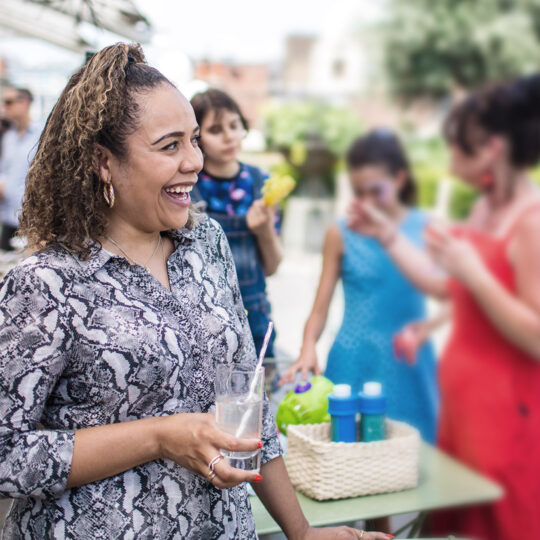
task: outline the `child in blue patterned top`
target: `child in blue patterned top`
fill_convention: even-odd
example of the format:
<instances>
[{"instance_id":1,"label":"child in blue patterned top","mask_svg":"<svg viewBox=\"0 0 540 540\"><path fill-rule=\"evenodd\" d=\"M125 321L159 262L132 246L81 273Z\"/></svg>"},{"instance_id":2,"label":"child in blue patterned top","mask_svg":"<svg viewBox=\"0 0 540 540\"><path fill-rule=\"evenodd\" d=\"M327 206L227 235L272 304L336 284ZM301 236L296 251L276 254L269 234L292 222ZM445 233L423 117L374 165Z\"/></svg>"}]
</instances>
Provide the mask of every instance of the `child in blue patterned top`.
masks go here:
<instances>
[{"instance_id":1,"label":"child in blue patterned top","mask_svg":"<svg viewBox=\"0 0 540 540\"><path fill-rule=\"evenodd\" d=\"M324 246L322 274L313 307L305 328L302 348L298 361L282 376L281 383L292 381L297 371L319 373L315 345L324 327L332 295L339 278L344 284L345 310L341 327L328 356L325 375L335 383L349 383L355 391L361 390L364 382L374 380L383 383L388 401L387 413L393 419L405 421L418 428L426 441L433 442L435 437L438 395L436 385L434 352L429 343L420 348L415 363L397 362L393 348L393 338L404 325L421 317L425 310L424 297L403 275L387 254L383 246L373 239L352 231L342 219L328 230ZM378 129L353 142L347 155L349 177L355 198L371 201L397 224L402 232L419 247L422 243L423 232L428 216L413 207L415 187L406 157L397 137L391 131ZM391 243L394 238L386 238L385 243Z\"/></svg>"},{"instance_id":2,"label":"child in blue patterned top","mask_svg":"<svg viewBox=\"0 0 540 540\"><path fill-rule=\"evenodd\" d=\"M266 329L270 320L270 304L267 297L265 276L273 274L277 269L282 257L276 225L277 221L275 208L267 206L262 199L261 190L267 175L256 167L239 162L238 156L248 125L237 104L230 96L219 90L211 89L193 96L191 101L200 129L200 142L204 155L204 168L199 175L199 180L192 193L192 199L213 218L218 221L226 233L234 258L244 305L248 313L248 318L258 354L261 347ZM265 356L274 356L272 339Z\"/></svg>"}]
</instances>

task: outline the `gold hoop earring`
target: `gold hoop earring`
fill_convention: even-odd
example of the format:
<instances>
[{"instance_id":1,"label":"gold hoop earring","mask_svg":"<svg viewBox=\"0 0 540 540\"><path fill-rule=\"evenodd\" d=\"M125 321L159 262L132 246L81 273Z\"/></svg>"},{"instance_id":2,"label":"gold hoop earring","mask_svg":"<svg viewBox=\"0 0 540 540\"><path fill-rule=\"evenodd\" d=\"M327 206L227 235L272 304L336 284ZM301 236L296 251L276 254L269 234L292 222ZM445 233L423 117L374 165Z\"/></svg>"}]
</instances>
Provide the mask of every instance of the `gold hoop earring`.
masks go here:
<instances>
[{"instance_id":1,"label":"gold hoop earring","mask_svg":"<svg viewBox=\"0 0 540 540\"><path fill-rule=\"evenodd\" d=\"M114 190L112 183L108 182L104 182L103 191L103 195L106 202L109 208L113 207L115 201L115 197Z\"/></svg>"}]
</instances>

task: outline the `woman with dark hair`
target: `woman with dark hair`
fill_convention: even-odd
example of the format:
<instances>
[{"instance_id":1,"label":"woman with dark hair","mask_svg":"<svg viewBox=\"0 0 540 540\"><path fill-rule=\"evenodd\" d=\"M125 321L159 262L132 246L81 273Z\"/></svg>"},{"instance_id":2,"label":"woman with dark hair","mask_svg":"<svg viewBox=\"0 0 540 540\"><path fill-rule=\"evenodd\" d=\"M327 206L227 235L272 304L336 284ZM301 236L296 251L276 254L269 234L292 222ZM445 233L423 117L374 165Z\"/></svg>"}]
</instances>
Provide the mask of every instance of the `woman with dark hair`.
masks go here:
<instances>
[{"instance_id":1,"label":"woman with dark hair","mask_svg":"<svg viewBox=\"0 0 540 540\"><path fill-rule=\"evenodd\" d=\"M440 226L428 228L428 248L433 260L446 272L447 278L429 269L429 262L380 211L366 203L357 203L351 223L355 229L374 236L411 281L428 293L452 300L453 330L440 364L441 414L438 441L440 447L458 459L494 479L504 487L505 496L497 503L448 512L434 520L437 533L450 533L482 540L503 540L518 538L540 538L540 515L537 510L540 497L540 293L540 191L528 176L528 170L540 162L540 75L534 75L474 93L454 108L446 122L445 133L450 147L453 172L482 194L467 221L461 226L446 229Z\"/></svg>"},{"instance_id":2,"label":"woman with dark hair","mask_svg":"<svg viewBox=\"0 0 540 540\"><path fill-rule=\"evenodd\" d=\"M305 325L303 344L299 358L281 379L281 383L292 382L299 370L305 379L308 371L320 373L315 345L323 330L332 296L338 280L342 278L345 297L345 310L341 327L329 352L325 375L335 383L351 384L355 392L361 390L364 382L374 380L383 383L388 402L388 414L391 418L408 422L419 429L426 440L433 443L435 437L437 401L434 352L430 344L425 345L418 351L417 362L410 364L397 362L393 348L393 336L407 323L425 315L424 298L406 279L384 252L384 243L393 241L391 237L385 238L382 245L372 239L350 229L344 219L328 229L323 249L323 265L318 289L311 313ZM406 155L396 135L385 129L377 129L353 142L346 156L347 167L355 200L372 202L411 242L420 247L427 217L413 207L415 200L415 184Z\"/></svg>"},{"instance_id":3,"label":"woman with dark hair","mask_svg":"<svg viewBox=\"0 0 540 540\"><path fill-rule=\"evenodd\" d=\"M192 215L189 195L203 163L198 143L199 128L190 104L161 73L146 64L140 46L117 44L101 50L71 78L50 115L29 172L20 229L35 253L6 275L0 290L0 496L15 499L4 526L4 538L128 539L222 539L257 538L244 482L253 482L258 495L290 538L386 538L382 533L365 533L345 527L319 531L308 526L287 476L268 403L264 402L262 441L237 438L218 430L212 413L215 400L216 365L257 362L225 234L213 220ZM232 468L219 451L253 451L262 447L261 473Z\"/></svg>"}]
</instances>

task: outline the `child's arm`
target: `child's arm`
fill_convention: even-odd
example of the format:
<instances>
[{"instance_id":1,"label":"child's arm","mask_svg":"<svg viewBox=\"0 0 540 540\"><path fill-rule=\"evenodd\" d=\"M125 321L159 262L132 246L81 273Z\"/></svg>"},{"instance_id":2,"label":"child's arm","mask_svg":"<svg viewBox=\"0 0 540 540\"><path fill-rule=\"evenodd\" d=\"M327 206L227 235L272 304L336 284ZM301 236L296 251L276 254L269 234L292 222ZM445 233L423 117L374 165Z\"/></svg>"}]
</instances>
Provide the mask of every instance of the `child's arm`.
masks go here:
<instances>
[{"instance_id":1,"label":"child's arm","mask_svg":"<svg viewBox=\"0 0 540 540\"><path fill-rule=\"evenodd\" d=\"M339 279L341 271L341 260L343 252L343 242L340 230L337 225L332 225L326 235L323 250L323 264L319 284L310 316L306 322L300 356L292 366L285 372L280 381L280 385L289 382L293 382L297 372L301 370L303 379L307 378L308 371L312 371L316 374L320 373L318 365L315 346L324 328L330 304L336 284Z\"/></svg>"},{"instance_id":2,"label":"child's arm","mask_svg":"<svg viewBox=\"0 0 540 540\"><path fill-rule=\"evenodd\" d=\"M262 259L263 269L266 276L269 276L275 273L282 259L282 252L280 242L274 226L275 216L275 208L265 204L261 198L253 202L249 209L246 217L248 227L256 237L259 250Z\"/></svg>"},{"instance_id":3,"label":"child's arm","mask_svg":"<svg viewBox=\"0 0 540 540\"><path fill-rule=\"evenodd\" d=\"M378 240L402 272L414 286L425 293L436 297L442 300L448 298L447 278L440 275L428 254L416 246L403 234L399 230L393 220L370 203L359 201L353 201L349 208L348 227L355 231ZM426 233L431 230L427 228Z\"/></svg>"}]
</instances>

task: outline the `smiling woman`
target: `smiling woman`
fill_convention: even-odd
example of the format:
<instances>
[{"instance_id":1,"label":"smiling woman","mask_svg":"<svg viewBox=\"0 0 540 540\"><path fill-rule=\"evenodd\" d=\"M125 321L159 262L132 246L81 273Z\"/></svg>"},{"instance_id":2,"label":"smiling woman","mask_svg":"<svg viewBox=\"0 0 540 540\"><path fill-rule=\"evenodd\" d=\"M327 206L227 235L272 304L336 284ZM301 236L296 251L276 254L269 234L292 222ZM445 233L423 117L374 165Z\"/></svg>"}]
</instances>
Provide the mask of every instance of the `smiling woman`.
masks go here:
<instances>
[{"instance_id":1,"label":"smiling woman","mask_svg":"<svg viewBox=\"0 0 540 540\"><path fill-rule=\"evenodd\" d=\"M126 137L128 158L116 155L104 145L97 144L98 173L102 182L114 195L115 204L108 210L107 235L99 240L105 247L134 261L149 261L144 265L164 286L169 287L164 257L153 257L161 243L160 231L182 229L189 221L191 200L189 193L197 180L197 174L202 166L202 155L198 145L198 128L190 103L169 83L158 85L152 92L136 96L140 112L137 128ZM164 236L162 248L168 258L174 250L171 240Z\"/></svg>"},{"instance_id":2,"label":"smiling woman","mask_svg":"<svg viewBox=\"0 0 540 540\"><path fill-rule=\"evenodd\" d=\"M191 214L189 194L202 166L197 123L189 103L162 74L145 63L140 46L117 44L99 52L71 78L48 119L27 182L21 229L35 253L7 274L0 289L0 497L16 499L4 525L3 538L36 538L246 539L257 537L244 482L255 482L257 493L290 538L362 538L370 540L387 536L344 528L318 531L307 526L287 476L268 403L263 406L262 440L236 438L217 429L214 416L216 365L255 362L255 350L240 295L234 264L224 232L213 220ZM263 447L261 473L234 469L221 456L220 450L247 452Z\"/></svg>"}]
</instances>

